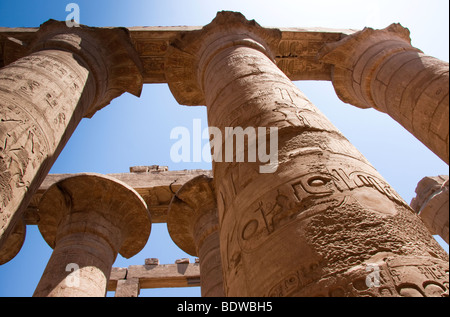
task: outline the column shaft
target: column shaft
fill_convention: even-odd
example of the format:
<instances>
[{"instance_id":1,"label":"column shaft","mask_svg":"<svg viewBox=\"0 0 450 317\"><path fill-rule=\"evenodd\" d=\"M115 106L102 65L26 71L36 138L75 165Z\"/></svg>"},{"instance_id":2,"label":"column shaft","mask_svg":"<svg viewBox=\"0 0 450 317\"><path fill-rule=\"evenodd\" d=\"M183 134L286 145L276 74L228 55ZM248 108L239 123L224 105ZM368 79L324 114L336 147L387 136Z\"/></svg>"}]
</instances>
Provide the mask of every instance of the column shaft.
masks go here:
<instances>
[{"instance_id":1,"label":"column shaft","mask_svg":"<svg viewBox=\"0 0 450 317\"><path fill-rule=\"evenodd\" d=\"M208 217L210 221L208 223L205 227L207 227L207 233L203 232L201 240L197 238L198 257L200 261L200 271L201 293L202 297L224 297L223 278L220 248L220 236L217 223L217 214L213 217ZM200 230L196 230L196 235L201 234Z\"/></svg>"},{"instance_id":2,"label":"column shaft","mask_svg":"<svg viewBox=\"0 0 450 317\"><path fill-rule=\"evenodd\" d=\"M416 137L432 151L448 164L449 160L449 71L448 64L435 58L416 52L400 52L384 60L371 77L371 91L374 102L374 107L388 114ZM363 78L367 75L362 73Z\"/></svg>"},{"instance_id":3,"label":"column shaft","mask_svg":"<svg viewBox=\"0 0 450 317\"><path fill-rule=\"evenodd\" d=\"M444 161L449 164L449 64L436 58L424 54L419 50L411 46L409 35L409 31L398 24L394 24L382 30L375 30L368 28L351 35L336 43L329 44L321 51L321 59L325 62L334 65L333 76L333 84L340 99L346 102L362 108L372 107L389 115L411 133Z\"/></svg>"},{"instance_id":4,"label":"column shaft","mask_svg":"<svg viewBox=\"0 0 450 317\"><path fill-rule=\"evenodd\" d=\"M430 267L439 272L440 279L433 280L444 289L447 256L406 204L357 150L350 143L288 79L253 41L235 39L232 43L243 43L226 46L222 40L210 41L199 63L200 84L203 88L208 112L209 125L220 128L225 136L224 127L278 127L278 168L275 173L260 173L261 162L212 162L218 203L224 283L227 296L360 296L365 295L380 296L380 290L359 284L367 277L366 263L373 261L382 268L383 274L393 279L395 274L389 267L394 261L404 275L394 282L386 282L385 289L392 296L409 294L401 291L402 283L412 283L420 294L426 294L422 282L430 277L418 274L411 280L408 272L421 266ZM409 266L414 260L414 269Z\"/></svg>"},{"instance_id":5,"label":"column shaft","mask_svg":"<svg viewBox=\"0 0 450 317\"><path fill-rule=\"evenodd\" d=\"M106 288L112 267L117 255L117 250L113 250L107 241L99 235L99 233L76 232L66 236L62 239L59 239L33 296L36 297L102 297L106 296Z\"/></svg>"},{"instance_id":6,"label":"column shaft","mask_svg":"<svg viewBox=\"0 0 450 317\"><path fill-rule=\"evenodd\" d=\"M89 76L89 69L70 52L51 50L37 52L16 61L0 70L0 148L1 152L0 163L1 182L0 223L0 238L5 233L17 210L25 210L33 194L38 188L66 143L95 97L96 86L93 78Z\"/></svg>"},{"instance_id":7,"label":"column shaft","mask_svg":"<svg viewBox=\"0 0 450 317\"><path fill-rule=\"evenodd\" d=\"M132 45L127 32L123 29L117 28L111 29L91 28L84 26L69 28L62 22L50 20L41 26L34 39L28 46L29 54L8 65L0 70L0 249L26 207L80 121L84 117L91 117L95 112L108 104L114 98L126 91L139 96L142 83L139 58Z\"/></svg>"},{"instance_id":8,"label":"column shaft","mask_svg":"<svg viewBox=\"0 0 450 317\"><path fill-rule=\"evenodd\" d=\"M248 21L241 14L232 12L219 12L214 20L202 29L184 34L173 42L167 64L167 76L171 90L180 103L190 105L206 104L210 128L214 134L212 141L214 182L219 216L220 244L225 292L226 296L444 296L448 289L448 256L413 211L359 152L298 89L273 62L281 37L280 30L263 28L254 21ZM235 133L237 145L226 146ZM252 153L256 143L258 158ZM225 156L219 152L220 144Z\"/></svg>"},{"instance_id":9,"label":"column shaft","mask_svg":"<svg viewBox=\"0 0 450 317\"><path fill-rule=\"evenodd\" d=\"M64 179L53 185L42 196L39 206L39 215L41 219L39 229L45 240L54 250L33 296L38 297L105 297L112 266L118 253L127 258L134 255L140 251L146 243L150 233L151 221L147 206L141 197L129 186L110 177L94 174L79 174Z\"/></svg>"},{"instance_id":10,"label":"column shaft","mask_svg":"<svg viewBox=\"0 0 450 317\"><path fill-rule=\"evenodd\" d=\"M184 184L177 192L170 203L167 223L169 232L172 239L179 247L187 253L199 257L200 267L200 271L201 293L202 297L224 297L222 269L220 250L220 239L218 221L217 206L212 178L202 175L192 179Z\"/></svg>"}]
</instances>

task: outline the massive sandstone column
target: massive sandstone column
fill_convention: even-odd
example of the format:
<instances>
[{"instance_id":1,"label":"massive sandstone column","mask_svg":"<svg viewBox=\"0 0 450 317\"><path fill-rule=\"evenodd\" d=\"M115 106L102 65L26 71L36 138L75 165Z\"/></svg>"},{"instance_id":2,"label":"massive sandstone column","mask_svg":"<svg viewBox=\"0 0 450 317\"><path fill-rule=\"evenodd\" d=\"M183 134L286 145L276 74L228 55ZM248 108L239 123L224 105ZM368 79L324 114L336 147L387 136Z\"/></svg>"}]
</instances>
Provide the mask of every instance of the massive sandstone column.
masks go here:
<instances>
[{"instance_id":1,"label":"massive sandstone column","mask_svg":"<svg viewBox=\"0 0 450 317\"><path fill-rule=\"evenodd\" d=\"M2 244L0 250L0 265L7 263L11 260L18 254L22 247L25 240L26 232L26 225L24 219L20 219L16 223L13 229L8 236L8 239L5 240L5 243Z\"/></svg>"},{"instance_id":2,"label":"massive sandstone column","mask_svg":"<svg viewBox=\"0 0 450 317\"><path fill-rule=\"evenodd\" d=\"M59 181L50 187L43 196L39 205L39 213L41 220L39 224L39 229L45 240L54 250L34 294L37 297L98 297L105 296L111 269L118 253L127 258L136 254L145 246L151 230L151 221L149 212L145 203L136 191L127 185L111 177L94 174L79 174Z\"/></svg>"},{"instance_id":3,"label":"massive sandstone column","mask_svg":"<svg viewBox=\"0 0 450 317\"><path fill-rule=\"evenodd\" d=\"M182 250L191 255L199 257L200 263L200 270L201 292L202 297L224 297L221 256L220 253L220 242L218 223L217 206L214 188L213 179L207 176L201 175L190 180L181 187L174 196L170 204L167 223L169 232L172 239Z\"/></svg>"},{"instance_id":4,"label":"massive sandstone column","mask_svg":"<svg viewBox=\"0 0 450 317\"><path fill-rule=\"evenodd\" d=\"M411 201L411 206L419 215L432 234L439 236L449 244L449 180L448 176L441 175L443 176L429 177L424 178L417 184L416 191L417 196Z\"/></svg>"},{"instance_id":5,"label":"massive sandstone column","mask_svg":"<svg viewBox=\"0 0 450 317\"><path fill-rule=\"evenodd\" d=\"M187 105L206 105L210 127L218 127L225 136L225 127L278 127L278 167L274 173L261 173L259 168L264 162L212 162L219 217L221 251L225 292L227 296L439 296L448 290L448 257L417 216L369 163L274 64L272 59L279 36L279 30L265 29L237 13L221 12L212 22L201 30L182 35L171 47L171 55L167 61L167 76L171 90L179 103Z\"/></svg>"},{"instance_id":6,"label":"massive sandstone column","mask_svg":"<svg viewBox=\"0 0 450 317\"><path fill-rule=\"evenodd\" d=\"M361 108L368 108L372 107L388 114L411 133L444 161L449 164L449 64L436 58L425 55L419 50L411 46L409 31L398 24L393 24L383 30L375 30L368 28L346 37L340 41L325 46L320 54L322 61L334 65L332 77L334 87L340 99L345 102Z\"/></svg>"},{"instance_id":7,"label":"massive sandstone column","mask_svg":"<svg viewBox=\"0 0 450 317\"><path fill-rule=\"evenodd\" d=\"M139 58L132 45L126 30L118 28L102 29L82 26L69 28L64 23L51 20L41 26L30 46L28 55L0 69L0 250L5 244L9 234L21 220L21 214L28 204L33 194L45 177L64 146L83 117L90 117L98 110L105 106L114 98L127 91L138 96L142 87L142 80Z\"/></svg>"}]
</instances>

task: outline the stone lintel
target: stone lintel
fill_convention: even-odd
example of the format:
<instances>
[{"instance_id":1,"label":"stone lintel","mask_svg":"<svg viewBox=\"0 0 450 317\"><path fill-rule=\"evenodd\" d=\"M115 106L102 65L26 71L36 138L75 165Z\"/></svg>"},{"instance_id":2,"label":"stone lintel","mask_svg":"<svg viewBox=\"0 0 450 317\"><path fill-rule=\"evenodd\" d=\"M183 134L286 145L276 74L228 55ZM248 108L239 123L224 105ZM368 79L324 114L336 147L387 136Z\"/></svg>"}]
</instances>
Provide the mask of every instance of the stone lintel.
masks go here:
<instances>
[{"instance_id":1,"label":"stone lintel","mask_svg":"<svg viewBox=\"0 0 450 317\"><path fill-rule=\"evenodd\" d=\"M125 269L127 274L123 276L124 268L113 268L108 285L108 291L115 291L117 287L118 281L134 279L139 281L139 285L140 289L158 288L177 287L193 287L200 286L200 265L197 263L183 263L179 264L146 265L132 265Z\"/></svg>"},{"instance_id":2,"label":"stone lintel","mask_svg":"<svg viewBox=\"0 0 450 317\"><path fill-rule=\"evenodd\" d=\"M127 268L119 267L113 267L111 271L110 276L108 280L107 290L110 291L116 290L118 280L125 280L126 278L128 269Z\"/></svg>"},{"instance_id":3,"label":"stone lintel","mask_svg":"<svg viewBox=\"0 0 450 317\"><path fill-rule=\"evenodd\" d=\"M275 56L276 63L291 80L331 80L331 66L317 60L316 56L319 49L326 43L338 41L347 35L352 34L356 30L346 29L333 29L316 27L318 28L279 28L281 36ZM170 44L181 33L192 32L200 30L202 26L176 26L170 27L148 26L127 27L134 46L142 62L144 83L166 83L165 68L166 70L165 59ZM23 52L34 37L38 28L14 28L0 27L0 68L23 56Z\"/></svg>"},{"instance_id":4,"label":"stone lintel","mask_svg":"<svg viewBox=\"0 0 450 317\"><path fill-rule=\"evenodd\" d=\"M165 223L167 219L168 206L175 192L179 190L184 183L199 175L203 175L212 176L212 171L199 169L193 170L168 171L164 169L160 168L161 171L151 171L143 173L125 173L105 174L125 183L131 187L143 198L147 205L152 218L152 223ZM62 179L69 177L74 174L48 174L38 190L34 195L24 215L24 220L27 225L36 225L40 222L37 207L44 192L53 184Z\"/></svg>"},{"instance_id":5,"label":"stone lintel","mask_svg":"<svg viewBox=\"0 0 450 317\"><path fill-rule=\"evenodd\" d=\"M135 278L129 278L131 279L118 280L115 292L115 297L138 297L140 292L140 290L139 279Z\"/></svg>"}]
</instances>

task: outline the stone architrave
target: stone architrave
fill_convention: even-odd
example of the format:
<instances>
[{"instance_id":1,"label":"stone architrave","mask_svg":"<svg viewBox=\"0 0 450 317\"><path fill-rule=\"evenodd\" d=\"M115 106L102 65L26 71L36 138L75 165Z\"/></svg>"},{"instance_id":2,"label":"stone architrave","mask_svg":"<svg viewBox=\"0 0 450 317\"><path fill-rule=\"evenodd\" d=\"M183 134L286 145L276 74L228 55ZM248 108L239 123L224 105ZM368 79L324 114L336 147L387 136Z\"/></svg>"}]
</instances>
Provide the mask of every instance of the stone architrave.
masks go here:
<instances>
[{"instance_id":1,"label":"stone architrave","mask_svg":"<svg viewBox=\"0 0 450 317\"><path fill-rule=\"evenodd\" d=\"M417 196L412 200L410 205L418 214L433 235L438 235L449 244L449 177L445 175L440 176L423 178L418 184L416 188L416 192Z\"/></svg>"},{"instance_id":2,"label":"stone architrave","mask_svg":"<svg viewBox=\"0 0 450 317\"><path fill-rule=\"evenodd\" d=\"M29 46L29 54L0 69L0 249L7 244L6 240L28 205L32 196L43 180L66 143L83 117L90 117L114 98L126 92L139 96L142 86L142 78L139 58L133 47L127 29L115 28L67 27L65 23L51 20L42 25L35 35L35 39Z\"/></svg>"},{"instance_id":3,"label":"stone architrave","mask_svg":"<svg viewBox=\"0 0 450 317\"><path fill-rule=\"evenodd\" d=\"M139 279L135 278L131 278L131 279L118 280L117 282L117 286L115 292L115 297L138 297L140 292Z\"/></svg>"},{"instance_id":4,"label":"stone architrave","mask_svg":"<svg viewBox=\"0 0 450 317\"><path fill-rule=\"evenodd\" d=\"M220 251L218 219L216 198L214 188L213 179L205 175L201 175L190 180L181 187L173 198L169 207L168 218L167 224L169 233L172 239L182 250L191 255L199 257L200 265L200 271L201 293L202 297L223 297L224 295L221 258Z\"/></svg>"},{"instance_id":5,"label":"stone architrave","mask_svg":"<svg viewBox=\"0 0 450 317\"><path fill-rule=\"evenodd\" d=\"M73 176L62 180L50 187L43 196L39 205L41 221L38 226L45 240L54 250L33 296L38 297L105 297L112 266L118 253L127 259L136 254L146 245L151 229L151 221L147 206L137 192L127 185L113 178L102 175L86 173Z\"/></svg>"},{"instance_id":6,"label":"stone architrave","mask_svg":"<svg viewBox=\"0 0 450 317\"><path fill-rule=\"evenodd\" d=\"M342 101L361 108L373 108L386 113L399 123L445 162L449 164L449 64L436 58L424 54L419 49L412 47L408 29L398 24L393 24L386 28L379 30L368 28L345 37L341 41L332 43L326 44L319 55L322 61L333 65L332 80L337 94Z\"/></svg>"},{"instance_id":7,"label":"stone architrave","mask_svg":"<svg viewBox=\"0 0 450 317\"><path fill-rule=\"evenodd\" d=\"M226 127L262 127L278 129L278 157L272 173L261 173L260 167L268 162L264 160L238 162L234 151L234 160L230 162L217 160L216 151L212 163L219 218L221 255L226 296L442 296L448 289L448 256L409 206L389 185L363 156L298 89L273 62L280 33L277 29L262 28L254 21L248 21L239 13L219 12L215 19L201 30L182 35L171 46L166 69L169 86L178 102L185 105L206 105L210 129L217 128L225 135ZM248 149L244 146L243 151L247 160Z\"/></svg>"}]
</instances>

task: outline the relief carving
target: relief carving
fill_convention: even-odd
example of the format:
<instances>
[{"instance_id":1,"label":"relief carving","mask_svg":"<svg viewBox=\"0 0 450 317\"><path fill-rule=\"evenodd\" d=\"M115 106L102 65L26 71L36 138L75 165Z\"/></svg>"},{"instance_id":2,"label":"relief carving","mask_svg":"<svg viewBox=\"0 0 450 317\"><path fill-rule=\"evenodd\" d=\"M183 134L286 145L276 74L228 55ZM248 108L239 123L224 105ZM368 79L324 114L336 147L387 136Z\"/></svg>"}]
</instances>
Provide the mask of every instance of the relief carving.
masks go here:
<instances>
[{"instance_id":1,"label":"relief carving","mask_svg":"<svg viewBox=\"0 0 450 317\"><path fill-rule=\"evenodd\" d=\"M25 176L30 165L34 169L43 159L43 154L42 152L45 148L45 143L39 140L39 135L35 132L37 129L34 125L30 125L30 119L24 118L23 114L19 117L16 111L4 111L8 108L12 110L17 108L0 105L0 115L2 118L0 122L0 166L1 180L0 184L2 192L0 206L0 213L5 208L13 197L14 188L28 187L30 183L30 179ZM8 218L12 215L7 215Z\"/></svg>"},{"instance_id":2,"label":"relief carving","mask_svg":"<svg viewBox=\"0 0 450 317\"><path fill-rule=\"evenodd\" d=\"M393 256L391 255L375 263L368 261L345 272L336 274L332 276L322 276L317 279L311 278L314 270L304 268L287 275L267 292L266 296L276 297L293 296L348 297L449 297L448 278L448 262L430 258ZM377 267L376 284L371 283L370 271L366 269L374 265ZM381 252L374 257L384 256Z\"/></svg>"},{"instance_id":3,"label":"relief carving","mask_svg":"<svg viewBox=\"0 0 450 317\"><path fill-rule=\"evenodd\" d=\"M258 247L273 233L287 223L295 219L301 221L329 209L343 206L354 199L360 200L362 206L370 210L383 214L392 214L396 212L396 205L408 206L390 186L378 177L367 172L347 170L340 168L330 168L330 172L314 172L305 174L296 178L288 184L268 192L249 206L248 211L239 217L239 243L243 250L248 251ZM376 191L386 198L380 200L378 196L372 201L369 197Z\"/></svg>"}]
</instances>

